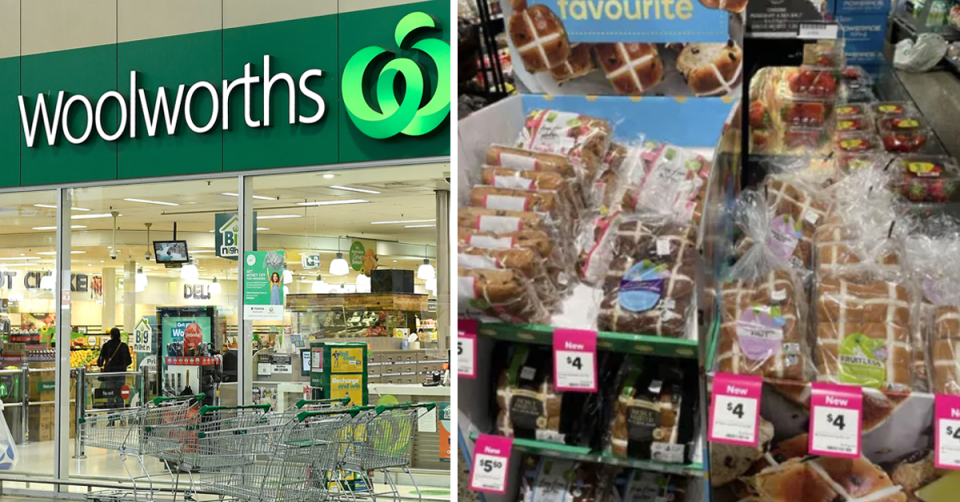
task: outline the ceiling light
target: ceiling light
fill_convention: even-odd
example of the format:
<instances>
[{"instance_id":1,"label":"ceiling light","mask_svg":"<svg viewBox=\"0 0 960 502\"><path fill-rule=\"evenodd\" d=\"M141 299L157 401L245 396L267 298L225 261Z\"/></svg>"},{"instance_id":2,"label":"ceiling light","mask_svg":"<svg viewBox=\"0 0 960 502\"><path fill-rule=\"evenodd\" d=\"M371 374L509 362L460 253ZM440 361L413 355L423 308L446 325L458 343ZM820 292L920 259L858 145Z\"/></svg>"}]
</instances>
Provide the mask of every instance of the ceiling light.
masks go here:
<instances>
[{"instance_id":1,"label":"ceiling light","mask_svg":"<svg viewBox=\"0 0 960 502\"><path fill-rule=\"evenodd\" d=\"M275 200L279 200L279 197L270 197L253 195L252 198L256 199L265 200L269 200L273 201ZM222 193L221 195L227 196L238 197L239 197L239 194L235 193Z\"/></svg>"},{"instance_id":2,"label":"ceiling light","mask_svg":"<svg viewBox=\"0 0 960 502\"><path fill-rule=\"evenodd\" d=\"M407 225L403 228L427 228L436 227L436 225L434 224L425 224L423 225Z\"/></svg>"},{"instance_id":3,"label":"ceiling light","mask_svg":"<svg viewBox=\"0 0 960 502\"><path fill-rule=\"evenodd\" d=\"M288 284L293 282L293 276L292 271L288 270L284 270L283 275L283 283Z\"/></svg>"},{"instance_id":4,"label":"ceiling light","mask_svg":"<svg viewBox=\"0 0 960 502\"><path fill-rule=\"evenodd\" d=\"M43 227L33 227L34 230L55 230L58 228L55 226L47 226ZM81 225L73 225L72 224L71 229L84 229L88 227Z\"/></svg>"},{"instance_id":5,"label":"ceiling light","mask_svg":"<svg viewBox=\"0 0 960 502\"><path fill-rule=\"evenodd\" d=\"M323 174L323 178L330 179L334 178L337 175L331 174Z\"/></svg>"},{"instance_id":6,"label":"ceiling light","mask_svg":"<svg viewBox=\"0 0 960 502\"><path fill-rule=\"evenodd\" d=\"M340 276L348 274L349 270L349 266L348 262L344 259L342 253L338 252L335 259L331 261L329 270L330 274Z\"/></svg>"},{"instance_id":7,"label":"ceiling light","mask_svg":"<svg viewBox=\"0 0 960 502\"><path fill-rule=\"evenodd\" d=\"M217 278L215 277L214 277L209 289L210 294L220 294L222 291L222 287L218 282Z\"/></svg>"},{"instance_id":8,"label":"ceiling light","mask_svg":"<svg viewBox=\"0 0 960 502\"><path fill-rule=\"evenodd\" d=\"M10 261L29 260L37 260L41 258L37 257L26 257L23 256L19 257L6 257L0 258L0 260Z\"/></svg>"},{"instance_id":9,"label":"ceiling light","mask_svg":"<svg viewBox=\"0 0 960 502\"><path fill-rule=\"evenodd\" d=\"M356 293L371 293L371 278L362 273L357 276L356 281Z\"/></svg>"},{"instance_id":10,"label":"ceiling light","mask_svg":"<svg viewBox=\"0 0 960 502\"><path fill-rule=\"evenodd\" d=\"M433 219L409 220L385 221L381 221L371 222L372 225L389 224L417 223L424 223L435 222L436 220L435 218Z\"/></svg>"},{"instance_id":11,"label":"ceiling light","mask_svg":"<svg viewBox=\"0 0 960 502\"><path fill-rule=\"evenodd\" d=\"M269 231L270 229L271 228L261 227L257 227L256 231Z\"/></svg>"},{"instance_id":12,"label":"ceiling light","mask_svg":"<svg viewBox=\"0 0 960 502\"><path fill-rule=\"evenodd\" d=\"M179 204L175 203L160 201L147 200L143 199L126 198L122 200L133 202L137 202L151 204L171 206L179 206Z\"/></svg>"},{"instance_id":13,"label":"ceiling light","mask_svg":"<svg viewBox=\"0 0 960 502\"><path fill-rule=\"evenodd\" d=\"M56 205L40 204L34 204L35 207L38 207L55 209L58 207ZM87 208L74 207L70 208L75 211L89 211L91 210Z\"/></svg>"},{"instance_id":14,"label":"ceiling light","mask_svg":"<svg viewBox=\"0 0 960 502\"><path fill-rule=\"evenodd\" d=\"M343 199L345 200L324 201L302 202L297 203L298 205L305 206L314 206L337 205L365 203L369 202L368 200L358 199Z\"/></svg>"},{"instance_id":15,"label":"ceiling light","mask_svg":"<svg viewBox=\"0 0 960 502\"><path fill-rule=\"evenodd\" d=\"M148 279L142 268L140 268L137 273L135 277L135 292L144 292L148 283Z\"/></svg>"},{"instance_id":16,"label":"ceiling light","mask_svg":"<svg viewBox=\"0 0 960 502\"><path fill-rule=\"evenodd\" d=\"M285 215L258 215L257 220L269 219L278 219L299 218L303 215L283 214Z\"/></svg>"},{"instance_id":17,"label":"ceiling light","mask_svg":"<svg viewBox=\"0 0 960 502\"><path fill-rule=\"evenodd\" d=\"M379 194L382 192L371 190L358 188L343 186L338 186L330 186L329 188L337 189L341 190L373 194Z\"/></svg>"},{"instance_id":18,"label":"ceiling light","mask_svg":"<svg viewBox=\"0 0 960 502\"><path fill-rule=\"evenodd\" d=\"M50 251L52 252L39 252L36 254L41 255L54 255L58 254L54 251ZM70 254L84 254L87 252L83 251L79 251L75 250L70 252L72 253Z\"/></svg>"},{"instance_id":19,"label":"ceiling light","mask_svg":"<svg viewBox=\"0 0 960 502\"><path fill-rule=\"evenodd\" d=\"M425 280L433 279L436 277L436 273L434 267L430 264L429 259L424 259L422 264L418 267L417 275L418 279Z\"/></svg>"},{"instance_id":20,"label":"ceiling light","mask_svg":"<svg viewBox=\"0 0 960 502\"><path fill-rule=\"evenodd\" d=\"M55 289L55 277L53 273L49 273L49 274L42 277L40 281L40 288L45 290L49 290L51 291Z\"/></svg>"},{"instance_id":21,"label":"ceiling light","mask_svg":"<svg viewBox=\"0 0 960 502\"><path fill-rule=\"evenodd\" d=\"M425 288L429 291L430 291L434 294L436 293L437 289L437 280L438 279L434 278L426 281L426 283Z\"/></svg>"},{"instance_id":22,"label":"ceiling light","mask_svg":"<svg viewBox=\"0 0 960 502\"><path fill-rule=\"evenodd\" d=\"M312 289L313 293L322 293L326 292L326 288L327 286L325 282L323 282L322 277L318 274L316 281L313 282Z\"/></svg>"},{"instance_id":23,"label":"ceiling light","mask_svg":"<svg viewBox=\"0 0 960 502\"><path fill-rule=\"evenodd\" d=\"M191 264L193 263L188 263L182 267L180 275L181 279L190 281L199 280L199 271L196 265Z\"/></svg>"},{"instance_id":24,"label":"ceiling light","mask_svg":"<svg viewBox=\"0 0 960 502\"><path fill-rule=\"evenodd\" d=\"M190 250L189 253L192 254L202 254L207 253L205 254L213 253L216 251L214 250Z\"/></svg>"},{"instance_id":25,"label":"ceiling light","mask_svg":"<svg viewBox=\"0 0 960 502\"><path fill-rule=\"evenodd\" d=\"M93 214L75 215L70 218L72 219L86 219L107 218L112 217L112 214L108 213L104 213L100 214ZM123 216L122 214L118 214L118 216Z\"/></svg>"},{"instance_id":26,"label":"ceiling light","mask_svg":"<svg viewBox=\"0 0 960 502\"><path fill-rule=\"evenodd\" d=\"M209 230L209 233L213 233L216 231L214 230Z\"/></svg>"}]
</instances>

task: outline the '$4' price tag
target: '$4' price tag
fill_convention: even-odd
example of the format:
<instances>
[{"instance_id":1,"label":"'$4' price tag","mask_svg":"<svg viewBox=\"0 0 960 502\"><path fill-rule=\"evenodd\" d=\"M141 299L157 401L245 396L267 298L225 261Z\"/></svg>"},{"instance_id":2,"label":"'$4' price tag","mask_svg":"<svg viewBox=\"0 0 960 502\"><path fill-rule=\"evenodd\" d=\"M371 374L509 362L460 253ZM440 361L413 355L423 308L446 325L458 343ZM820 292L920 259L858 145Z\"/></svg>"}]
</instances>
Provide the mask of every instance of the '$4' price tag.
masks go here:
<instances>
[{"instance_id":1,"label":"'$4' price tag","mask_svg":"<svg viewBox=\"0 0 960 502\"><path fill-rule=\"evenodd\" d=\"M713 442L749 446L757 446L759 422L759 404L762 391L762 380L758 377L717 373L714 378L708 435L708 440Z\"/></svg>"},{"instance_id":2,"label":"'$4' price tag","mask_svg":"<svg viewBox=\"0 0 960 502\"><path fill-rule=\"evenodd\" d=\"M946 395L935 395L935 467L942 469L960 470L960 396Z\"/></svg>"},{"instance_id":3,"label":"'$4' price tag","mask_svg":"<svg viewBox=\"0 0 960 502\"><path fill-rule=\"evenodd\" d=\"M554 377L555 389L559 391L588 392L597 392L596 343L597 333L593 331L568 329L555 329L553 338L554 356Z\"/></svg>"},{"instance_id":4,"label":"'$4' price tag","mask_svg":"<svg viewBox=\"0 0 960 502\"><path fill-rule=\"evenodd\" d=\"M859 458L861 454L861 436L862 390L858 387L820 383L813 383L811 393L811 416L808 446L810 454L846 458Z\"/></svg>"},{"instance_id":5,"label":"'$4' price tag","mask_svg":"<svg viewBox=\"0 0 960 502\"><path fill-rule=\"evenodd\" d=\"M509 461L513 440L509 438L486 435L480 435L477 439L474 454L474 460L471 472L470 488L475 491L502 494L506 493Z\"/></svg>"}]
</instances>

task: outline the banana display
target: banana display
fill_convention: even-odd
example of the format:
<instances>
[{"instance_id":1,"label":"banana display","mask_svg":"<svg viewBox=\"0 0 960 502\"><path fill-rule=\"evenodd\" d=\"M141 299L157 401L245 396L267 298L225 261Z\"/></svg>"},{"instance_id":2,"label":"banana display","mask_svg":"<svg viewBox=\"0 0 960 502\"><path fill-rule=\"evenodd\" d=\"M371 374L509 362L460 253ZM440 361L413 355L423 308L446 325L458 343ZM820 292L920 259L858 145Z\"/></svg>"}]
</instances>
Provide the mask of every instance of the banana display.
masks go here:
<instances>
[{"instance_id":1,"label":"banana display","mask_svg":"<svg viewBox=\"0 0 960 502\"><path fill-rule=\"evenodd\" d=\"M72 350L70 356L70 367L77 367L88 366L91 362L95 362L100 354L100 350L96 349L90 350Z\"/></svg>"}]
</instances>

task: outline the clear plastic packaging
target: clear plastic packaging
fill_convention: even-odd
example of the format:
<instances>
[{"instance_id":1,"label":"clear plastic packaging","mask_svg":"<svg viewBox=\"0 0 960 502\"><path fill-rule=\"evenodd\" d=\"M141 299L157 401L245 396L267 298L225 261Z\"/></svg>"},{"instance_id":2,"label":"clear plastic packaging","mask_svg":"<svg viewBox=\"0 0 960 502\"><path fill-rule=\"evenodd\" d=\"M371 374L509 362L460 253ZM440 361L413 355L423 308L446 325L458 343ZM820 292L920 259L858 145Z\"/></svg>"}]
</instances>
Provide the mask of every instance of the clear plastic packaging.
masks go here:
<instances>
[{"instance_id":1,"label":"clear plastic packaging","mask_svg":"<svg viewBox=\"0 0 960 502\"><path fill-rule=\"evenodd\" d=\"M493 145L488 148L486 155L486 165L498 166L516 170L527 170L558 173L567 178L576 177L577 174L567 157L563 155L542 152L502 145Z\"/></svg>"},{"instance_id":2,"label":"clear plastic packaging","mask_svg":"<svg viewBox=\"0 0 960 502\"><path fill-rule=\"evenodd\" d=\"M960 395L960 367L957 363L960 358L960 307L952 305L950 306L939 306L934 309L930 342L933 391L938 394Z\"/></svg>"},{"instance_id":3,"label":"clear plastic packaging","mask_svg":"<svg viewBox=\"0 0 960 502\"><path fill-rule=\"evenodd\" d=\"M572 285L572 279L569 275L573 268L575 256L571 248L562 241L555 240L546 231L524 230L512 232L488 232L460 227L458 231L458 245L490 249L508 249L517 247L534 249L545 261L549 277L564 291Z\"/></svg>"},{"instance_id":4,"label":"clear plastic packaging","mask_svg":"<svg viewBox=\"0 0 960 502\"><path fill-rule=\"evenodd\" d=\"M780 100L779 116L782 123L788 125L796 126L817 127L824 126L831 119L834 107L833 101L810 99L797 99L787 98Z\"/></svg>"},{"instance_id":5,"label":"clear plastic packaging","mask_svg":"<svg viewBox=\"0 0 960 502\"><path fill-rule=\"evenodd\" d=\"M829 143L830 135L827 129L822 127L818 128L791 126L787 126L784 131L782 145L782 153L812 154L823 151Z\"/></svg>"},{"instance_id":6,"label":"clear plastic packaging","mask_svg":"<svg viewBox=\"0 0 960 502\"><path fill-rule=\"evenodd\" d=\"M926 146L933 134L931 130L927 128L918 128L899 131L880 132L880 135L883 146L887 152L900 154L905 153L913 153L920 152Z\"/></svg>"},{"instance_id":7,"label":"clear plastic packaging","mask_svg":"<svg viewBox=\"0 0 960 502\"><path fill-rule=\"evenodd\" d=\"M572 159L575 165L579 164L582 168L583 179L593 182L598 175L612 140L612 131L609 123L605 120L576 113L551 110L532 110L527 116L525 125L516 143L517 147L536 151L563 155Z\"/></svg>"},{"instance_id":8,"label":"clear plastic packaging","mask_svg":"<svg viewBox=\"0 0 960 502\"><path fill-rule=\"evenodd\" d=\"M846 117L867 115L869 113L868 106L864 104L847 103L845 104L841 104L837 106L835 112L838 119Z\"/></svg>"},{"instance_id":9,"label":"clear plastic packaging","mask_svg":"<svg viewBox=\"0 0 960 502\"><path fill-rule=\"evenodd\" d=\"M802 64L837 69L845 68L846 64L845 54L843 44L832 41L821 41L814 44L804 44Z\"/></svg>"},{"instance_id":10,"label":"clear plastic packaging","mask_svg":"<svg viewBox=\"0 0 960 502\"><path fill-rule=\"evenodd\" d=\"M698 221L702 211L702 204L706 194L706 187L712 164L698 153L671 145L661 145L653 149L642 153L643 162L650 167L642 172L634 173L633 179L625 188L621 203L623 212L653 212L683 221Z\"/></svg>"},{"instance_id":11,"label":"clear plastic packaging","mask_svg":"<svg viewBox=\"0 0 960 502\"><path fill-rule=\"evenodd\" d=\"M866 115L845 115L845 116L837 118L836 125L836 131L840 133L858 131L870 133L874 131L873 121L871 117Z\"/></svg>"},{"instance_id":12,"label":"clear plastic packaging","mask_svg":"<svg viewBox=\"0 0 960 502\"><path fill-rule=\"evenodd\" d=\"M458 309L461 315L469 317L491 318L513 323L545 323L548 319L549 313L542 303L531 283L518 272L511 270L490 270L458 268Z\"/></svg>"},{"instance_id":13,"label":"clear plastic packaging","mask_svg":"<svg viewBox=\"0 0 960 502\"><path fill-rule=\"evenodd\" d=\"M459 246L457 259L458 267L467 270L511 270L519 273L527 279L531 281L540 299L547 308L553 308L560 304L562 297L553 278L549 276L543 260L537 252L530 248L517 247L506 249L495 249L464 246Z\"/></svg>"},{"instance_id":14,"label":"clear plastic packaging","mask_svg":"<svg viewBox=\"0 0 960 502\"><path fill-rule=\"evenodd\" d=\"M899 157L896 161L897 171L900 175L893 183L894 189L905 198L914 202L941 202L956 201L958 197L958 188L960 188L960 167L951 157L939 156L907 155Z\"/></svg>"},{"instance_id":15,"label":"clear plastic packaging","mask_svg":"<svg viewBox=\"0 0 960 502\"><path fill-rule=\"evenodd\" d=\"M684 448L680 436L680 425L684 410L690 408L684 404L684 375L681 367L655 363L640 356L630 356L625 359L617 379L615 396L612 406L608 438L608 447L613 456L649 460L666 449L674 459L656 458L656 460L682 464L684 460Z\"/></svg>"},{"instance_id":16,"label":"clear plastic packaging","mask_svg":"<svg viewBox=\"0 0 960 502\"><path fill-rule=\"evenodd\" d=\"M802 66L798 68L791 68L786 71L786 85L789 92L789 97L798 98L836 98L838 93L840 74L836 69L818 66Z\"/></svg>"},{"instance_id":17,"label":"clear plastic packaging","mask_svg":"<svg viewBox=\"0 0 960 502\"><path fill-rule=\"evenodd\" d=\"M886 154L875 152L868 153L848 154L840 154L838 157L838 168L844 173L848 174L853 171L865 169L886 169L891 160Z\"/></svg>"},{"instance_id":18,"label":"clear plastic packaging","mask_svg":"<svg viewBox=\"0 0 960 502\"><path fill-rule=\"evenodd\" d=\"M876 135L872 133L859 132L837 133L834 139L834 146L837 154L856 154L879 151L880 149L880 144Z\"/></svg>"},{"instance_id":19,"label":"clear plastic packaging","mask_svg":"<svg viewBox=\"0 0 960 502\"><path fill-rule=\"evenodd\" d=\"M919 114L913 104L909 102L903 102L889 101L885 102L873 103L871 111L877 118L888 117L917 116Z\"/></svg>"},{"instance_id":20,"label":"clear plastic packaging","mask_svg":"<svg viewBox=\"0 0 960 502\"><path fill-rule=\"evenodd\" d=\"M747 240L762 235L771 240L769 249L775 252L780 260L791 263L799 268L812 269L813 259L813 239L817 229L823 222L826 216L828 207L827 202L819 197L816 185L797 175L786 174L780 175L768 176L764 184L765 201L764 205L769 215L769 222L750 222L750 231L744 229ZM744 198L745 204L753 202Z\"/></svg>"},{"instance_id":21,"label":"clear plastic packaging","mask_svg":"<svg viewBox=\"0 0 960 502\"><path fill-rule=\"evenodd\" d=\"M912 131L922 129L927 129L931 127L924 117L912 115L904 115L902 116L886 116L877 118L877 126L880 133Z\"/></svg>"},{"instance_id":22,"label":"clear plastic packaging","mask_svg":"<svg viewBox=\"0 0 960 502\"><path fill-rule=\"evenodd\" d=\"M578 267L581 282L590 285L597 285L603 280L610 262L615 252L616 237L620 219L620 213L616 212L612 214L603 215L599 214L584 219L581 226L581 230L577 242L577 247L579 252Z\"/></svg>"},{"instance_id":23,"label":"clear plastic packaging","mask_svg":"<svg viewBox=\"0 0 960 502\"><path fill-rule=\"evenodd\" d=\"M573 180L556 173L516 170L501 167L485 166L481 172L481 184L485 185L500 188L533 192L540 191L552 191L559 194L563 203L571 208L568 212L575 218L586 206L583 193L580 185Z\"/></svg>"},{"instance_id":24,"label":"clear plastic packaging","mask_svg":"<svg viewBox=\"0 0 960 502\"><path fill-rule=\"evenodd\" d=\"M695 310L696 238L695 228L657 215L625 215L617 228L614 257L611 261L602 282L603 295L597 319L599 330L679 338L687 336L688 322Z\"/></svg>"}]
</instances>

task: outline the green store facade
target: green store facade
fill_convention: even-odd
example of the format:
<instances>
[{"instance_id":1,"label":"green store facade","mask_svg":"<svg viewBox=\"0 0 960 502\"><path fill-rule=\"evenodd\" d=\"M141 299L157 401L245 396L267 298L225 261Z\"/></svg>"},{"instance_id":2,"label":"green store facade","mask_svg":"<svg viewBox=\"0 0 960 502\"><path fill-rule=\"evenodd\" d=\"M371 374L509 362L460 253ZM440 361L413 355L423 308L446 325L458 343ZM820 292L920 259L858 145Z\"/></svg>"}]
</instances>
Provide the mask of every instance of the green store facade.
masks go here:
<instances>
[{"instance_id":1,"label":"green store facade","mask_svg":"<svg viewBox=\"0 0 960 502\"><path fill-rule=\"evenodd\" d=\"M449 401L449 392L417 393L415 387L442 367L449 342L449 199L451 119L450 2L435 0L163 0L0 0L0 336L4 340L0 390L9 439L0 426L0 443L14 447L0 458L0 495L44 491L79 492L132 486L129 478L152 479L163 490L171 480L158 460L127 460L128 473L115 451L85 444L91 433L78 418L99 415L119 400L130 408L160 394L205 391L209 404L287 407L318 390L310 388L309 343L323 340L368 341L368 402ZM286 262L277 275L283 313L271 318L253 316L245 290L246 251L281 251ZM428 426L415 432L410 448L415 479L440 499L449 499L449 466ZM131 349L132 363L115 388L97 376L97 359L111 327L119 328ZM189 338L192 323L202 332L203 355L219 355L214 366L183 370L171 357L196 348ZM414 366L380 367L409 335L417 335ZM163 264L157 242L184 241L190 257L182 263ZM350 263L345 273L334 265L344 254ZM415 491L399 487L403 498L417 498Z\"/></svg>"}]
</instances>

